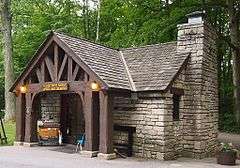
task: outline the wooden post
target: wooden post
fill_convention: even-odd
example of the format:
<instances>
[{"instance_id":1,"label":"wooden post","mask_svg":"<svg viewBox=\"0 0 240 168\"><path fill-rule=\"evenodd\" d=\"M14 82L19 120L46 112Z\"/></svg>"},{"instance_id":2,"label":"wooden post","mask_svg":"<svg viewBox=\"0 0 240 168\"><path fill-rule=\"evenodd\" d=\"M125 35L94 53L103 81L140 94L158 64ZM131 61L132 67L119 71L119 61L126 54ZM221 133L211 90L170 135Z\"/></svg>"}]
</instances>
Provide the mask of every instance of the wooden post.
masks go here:
<instances>
[{"instance_id":1,"label":"wooden post","mask_svg":"<svg viewBox=\"0 0 240 168\"><path fill-rule=\"evenodd\" d=\"M25 118L25 139L24 141L29 143L34 142L37 140L35 136L36 133L33 131L35 131L34 126L35 128L35 122L32 120L34 119L33 112L33 108L32 110L33 104L32 97L31 93L27 93L25 94L26 100L26 107L25 111L26 109L25 115L26 113Z\"/></svg>"},{"instance_id":2,"label":"wooden post","mask_svg":"<svg viewBox=\"0 0 240 168\"><path fill-rule=\"evenodd\" d=\"M100 141L99 152L105 154L109 154L113 153L113 140L112 142L113 136L113 124L112 109L113 97L111 93L105 93L102 91L100 91L100 130Z\"/></svg>"},{"instance_id":3,"label":"wooden post","mask_svg":"<svg viewBox=\"0 0 240 168\"><path fill-rule=\"evenodd\" d=\"M97 140L97 128L94 128L94 115L95 115L93 111L93 95L91 90L87 89L86 88L85 97L85 104L84 108L85 118L85 127L86 141L86 145L85 150L88 151L96 151L98 150L96 144L98 143Z\"/></svg>"},{"instance_id":4,"label":"wooden post","mask_svg":"<svg viewBox=\"0 0 240 168\"><path fill-rule=\"evenodd\" d=\"M22 142L24 141L25 129L25 104L26 106L25 101L25 94L19 94L19 95L16 99L16 137L15 141L18 142Z\"/></svg>"}]
</instances>

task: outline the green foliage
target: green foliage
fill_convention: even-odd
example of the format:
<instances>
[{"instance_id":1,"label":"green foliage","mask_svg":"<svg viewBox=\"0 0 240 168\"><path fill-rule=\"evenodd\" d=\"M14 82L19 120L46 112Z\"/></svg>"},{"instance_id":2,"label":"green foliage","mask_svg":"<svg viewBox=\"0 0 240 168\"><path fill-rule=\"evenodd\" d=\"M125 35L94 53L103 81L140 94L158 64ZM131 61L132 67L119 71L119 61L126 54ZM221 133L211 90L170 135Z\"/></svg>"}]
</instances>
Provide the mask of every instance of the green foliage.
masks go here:
<instances>
[{"instance_id":1,"label":"green foliage","mask_svg":"<svg viewBox=\"0 0 240 168\"><path fill-rule=\"evenodd\" d=\"M165 3L168 1L150 0L101 0L100 35L100 43L116 48L123 47L137 46L165 42L176 40L177 30L177 24L187 21L185 15L193 11L204 9L208 12L208 19L216 29L219 34L222 34L228 38L229 33L228 20L228 16L225 9L222 7L226 0L208 0L204 1L200 0L172 0L170 4ZM14 62L16 77L23 70L27 63L46 36L51 30L64 32L68 34L87 38L93 41L96 35L96 24L97 12L95 7L91 6L88 9L88 13L84 13L85 6L77 0L13 0L12 5L13 23ZM219 78L220 100L220 121L219 127L221 131L236 132L240 129L235 126L233 111L233 98L231 56L229 45L222 39L218 39L218 44ZM0 55L0 109L4 108L4 95L3 60L2 55Z\"/></svg>"},{"instance_id":2,"label":"green foliage","mask_svg":"<svg viewBox=\"0 0 240 168\"><path fill-rule=\"evenodd\" d=\"M13 35L14 45L14 53L15 69L17 73L21 72L31 57L48 33L52 30L64 32L80 36L83 34L81 29L82 25L81 19L77 11L82 8L80 5L75 3L70 0L57 0L50 2L47 0L18 0L13 2L13 28L15 31Z\"/></svg>"},{"instance_id":3,"label":"green foliage","mask_svg":"<svg viewBox=\"0 0 240 168\"><path fill-rule=\"evenodd\" d=\"M4 118L5 114L4 110L1 110L0 113L0 119L3 118Z\"/></svg>"},{"instance_id":4,"label":"green foliage","mask_svg":"<svg viewBox=\"0 0 240 168\"><path fill-rule=\"evenodd\" d=\"M189 11L182 9L178 8L174 8L167 10L163 7L164 3L159 2L158 0L148 1L139 0L125 1L118 1L106 0L102 3L103 8L101 12L101 41L106 43L114 47L126 47L143 45L147 44L151 44L176 40L177 30L177 24L182 22L185 16ZM110 22L113 26L108 27Z\"/></svg>"},{"instance_id":5,"label":"green foliage","mask_svg":"<svg viewBox=\"0 0 240 168\"><path fill-rule=\"evenodd\" d=\"M11 121L7 121L9 122L4 122L4 125L7 138L8 143L6 144L4 144L4 146L9 145L13 145L15 138L16 126L15 122ZM0 145L1 147L1 143Z\"/></svg>"},{"instance_id":6,"label":"green foliage","mask_svg":"<svg viewBox=\"0 0 240 168\"><path fill-rule=\"evenodd\" d=\"M236 153L237 157L238 156L240 155L237 153L239 153L238 149L235 148L232 143L221 143L221 146L220 151L225 152L232 152Z\"/></svg>"}]
</instances>

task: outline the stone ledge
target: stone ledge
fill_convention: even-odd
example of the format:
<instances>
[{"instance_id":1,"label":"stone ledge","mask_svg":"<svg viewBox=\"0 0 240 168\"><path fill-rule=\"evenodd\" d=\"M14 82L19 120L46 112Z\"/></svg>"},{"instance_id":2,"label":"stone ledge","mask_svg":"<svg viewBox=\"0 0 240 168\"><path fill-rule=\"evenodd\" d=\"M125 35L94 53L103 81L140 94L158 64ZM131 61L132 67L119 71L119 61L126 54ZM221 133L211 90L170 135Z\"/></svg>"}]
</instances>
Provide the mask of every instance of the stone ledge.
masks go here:
<instances>
[{"instance_id":1,"label":"stone ledge","mask_svg":"<svg viewBox=\"0 0 240 168\"><path fill-rule=\"evenodd\" d=\"M83 150L82 152L81 150L79 154L84 157L92 158L93 157L97 157L98 153L98 151L87 151Z\"/></svg>"},{"instance_id":2,"label":"stone ledge","mask_svg":"<svg viewBox=\"0 0 240 168\"><path fill-rule=\"evenodd\" d=\"M38 146L38 142L23 142L23 146L26 147L31 147Z\"/></svg>"},{"instance_id":3,"label":"stone ledge","mask_svg":"<svg viewBox=\"0 0 240 168\"><path fill-rule=\"evenodd\" d=\"M106 154L102 153L98 153L97 157L98 155L98 158L106 160L111 160L116 158L116 154L114 153Z\"/></svg>"},{"instance_id":4,"label":"stone ledge","mask_svg":"<svg viewBox=\"0 0 240 168\"><path fill-rule=\"evenodd\" d=\"M14 141L14 146L23 146L23 142L19 141Z\"/></svg>"}]
</instances>

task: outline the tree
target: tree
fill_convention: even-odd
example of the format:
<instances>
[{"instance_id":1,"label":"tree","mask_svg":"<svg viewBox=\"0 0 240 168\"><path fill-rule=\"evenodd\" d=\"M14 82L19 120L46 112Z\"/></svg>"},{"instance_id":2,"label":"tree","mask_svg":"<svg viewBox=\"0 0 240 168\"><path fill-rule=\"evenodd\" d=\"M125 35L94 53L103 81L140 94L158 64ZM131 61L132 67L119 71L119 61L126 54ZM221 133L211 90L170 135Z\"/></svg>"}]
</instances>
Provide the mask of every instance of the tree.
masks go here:
<instances>
[{"instance_id":1,"label":"tree","mask_svg":"<svg viewBox=\"0 0 240 168\"><path fill-rule=\"evenodd\" d=\"M83 12L84 26L84 32L85 38L89 38L89 0L83 0Z\"/></svg>"},{"instance_id":2,"label":"tree","mask_svg":"<svg viewBox=\"0 0 240 168\"><path fill-rule=\"evenodd\" d=\"M92 41L96 41L115 48L137 46L167 42L176 40L177 36L177 25L186 22L185 14L198 10L206 10L208 19L219 34L217 50L218 54L219 85L220 95L220 129L227 131L238 131L240 130L236 123L237 119L233 109L234 103L233 94L237 87L233 87L233 75L238 69L233 68L233 64L239 66L239 60L233 61L235 49L240 45L234 42L237 36L233 35L233 27L229 25L231 19L234 15L236 21L240 19L236 15L239 11L238 0L231 0L235 5L229 5L230 0L149 0L101 0L101 10L99 10L100 6L96 7L100 0L14 0L11 7L13 18L12 22L13 30L14 63L15 75L19 75L33 54L49 32L51 30L63 32L75 36L84 37ZM0 54L0 108L2 109L3 93L4 88L1 84L3 84L3 67L4 63ZM230 15L230 7L234 9L232 15ZM239 81L234 84L239 86ZM240 105L235 104L237 109ZM237 31L236 26L235 20L235 31Z\"/></svg>"},{"instance_id":3,"label":"tree","mask_svg":"<svg viewBox=\"0 0 240 168\"><path fill-rule=\"evenodd\" d=\"M238 125L240 125L240 2L237 0L227 0L228 11L229 15L229 21L230 37L232 45L232 56L233 74L234 94L234 107L236 118Z\"/></svg>"},{"instance_id":4,"label":"tree","mask_svg":"<svg viewBox=\"0 0 240 168\"><path fill-rule=\"evenodd\" d=\"M220 106L220 110L227 114L231 111L231 101L233 100L234 109L235 115L235 120L238 126L236 127L240 128L240 0L200 0L202 1L196 0L175 0L172 4L182 4L182 7L189 7L193 10L206 10L208 14L208 18L214 26L219 38L218 45L218 64L219 69L220 93L220 102L224 101ZM233 99L223 99L222 93L227 90L227 95L233 96ZM229 85L229 80L232 80L231 85ZM226 123L228 122L223 120L221 121ZM233 91L233 94L230 93ZM229 67L231 70L230 72ZM233 89L230 88L233 87Z\"/></svg>"},{"instance_id":5,"label":"tree","mask_svg":"<svg viewBox=\"0 0 240 168\"><path fill-rule=\"evenodd\" d=\"M98 42L99 41L99 37L100 25L100 18L101 4L101 0L97 0L97 18L96 33L96 37L95 42Z\"/></svg>"},{"instance_id":6,"label":"tree","mask_svg":"<svg viewBox=\"0 0 240 168\"><path fill-rule=\"evenodd\" d=\"M9 90L14 81L14 77L13 62L12 57L13 53L12 36L11 32L12 30L11 21L12 19L10 11L11 0L2 0L0 1L1 13L2 31L3 35L3 40L4 48L3 46L4 60L4 64L5 88L5 119L7 120L14 119L15 117L15 96L14 94L9 92Z\"/></svg>"}]
</instances>

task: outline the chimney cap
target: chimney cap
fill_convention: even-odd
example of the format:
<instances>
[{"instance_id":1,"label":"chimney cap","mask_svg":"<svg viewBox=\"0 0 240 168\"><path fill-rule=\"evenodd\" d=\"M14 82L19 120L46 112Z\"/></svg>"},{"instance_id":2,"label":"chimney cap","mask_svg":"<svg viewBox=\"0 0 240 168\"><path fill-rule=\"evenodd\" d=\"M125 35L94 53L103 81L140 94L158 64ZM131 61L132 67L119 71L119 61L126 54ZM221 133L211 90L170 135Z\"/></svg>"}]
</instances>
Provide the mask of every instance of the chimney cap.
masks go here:
<instances>
[{"instance_id":1,"label":"chimney cap","mask_svg":"<svg viewBox=\"0 0 240 168\"><path fill-rule=\"evenodd\" d=\"M197 11L190 13L185 16L188 17L188 22L189 24L193 24L202 23L204 19L206 16L206 12L204 11Z\"/></svg>"},{"instance_id":2,"label":"chimney cap","mask_svg":"<svg viewBox=\"0 0 240 168\"><path fill-rule=\"evenodd\" d=\"M189 18L190 17L199 17L200 16L205 17L206 15L206 11L204 10L202 11L196 11L188 14L185 16Z\"/></svg>"}]
</instances>

